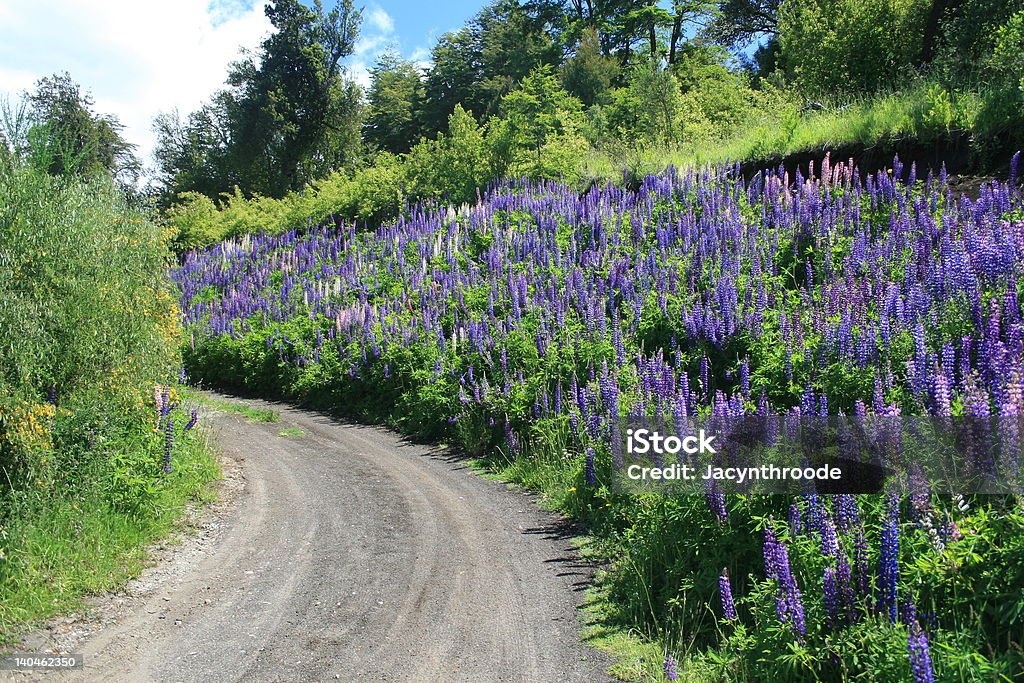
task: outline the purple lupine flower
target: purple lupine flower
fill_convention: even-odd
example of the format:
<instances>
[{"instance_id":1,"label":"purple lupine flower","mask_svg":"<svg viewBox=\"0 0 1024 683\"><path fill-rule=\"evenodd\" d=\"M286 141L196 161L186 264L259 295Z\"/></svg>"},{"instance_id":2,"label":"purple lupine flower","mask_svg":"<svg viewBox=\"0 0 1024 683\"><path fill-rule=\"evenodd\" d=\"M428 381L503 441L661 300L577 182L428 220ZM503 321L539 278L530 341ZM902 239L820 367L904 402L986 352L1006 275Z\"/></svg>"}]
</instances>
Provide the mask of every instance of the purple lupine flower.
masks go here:
<instances>
[{"instance_id":1,"label":"purple lupine flower","mask_svg":"<svg viewBox=\"0 0 1024 683\"><path fill-rule=\"evenodd\" d=\"M795 502L789 506L789 519L790 535L794 538L800 534L802 529L801 520L801 512L798 504Z\"/></svg>"},{"instance_id":2,"label":"purple lupine flower","mask_svg":"<svg viewBox=\"0 0 1024 683\"><path fill-rule=\"evenodd\" d=\"M171 463L174 438L174 424L171 416L168 413L164 418L165 449L163 463L163 469L166 474L172 473L172 467Z\"/></svg>"},{"instance_id":3,"label":"purple lupine flower","mask_svg":"<svg viewBox=\"0 0 1024 683\"><path fill-rule=\"evenodd\" d=\"M845 533L859 524L859 512L856 498L850 494L840 494L835 497L836 505L836 527L840 532Z\"/></svg>"},{"instance_id":4,"label":"purple lupine flower","mask_svg":"<svg viewBox=\"0 0 1024 683\"><path fill-rule=\"evenodd\" d=\"M951 415L950 398L950 383L944 371L940 371L935 374L933 381L933 397L934 395L933 410L934 414L938 416L947 417Z\"/></svg>"},{"instance_id":5,"label":"purple lupine flower","mask_svg":"<svg viewBox=\"0 0 1024 683\"><path fill-rule=\"evenodd\" d=\"M930 655L929 641L927 635L916 619L910 624L908 640L908 650L914 683L934 683L934 672Z\"/></svg>"},{"instance_id":6,"label":"purple lupine flower","mask_svg":"<svg viewBox=\"0 0 1024 683\"><path fill-rule=\"evenodd\" d=\"M807 516L807 527L815 530L820 533L822 529L822 524L823 514L819 496L815 493L802 494L805 502L804 508Z\"/></svg>"},{"instance_id":7,"label":"purple lupine flower","mask_svg":"<svg viewBox=\"0 0 1024 683\"><path fill-rule=\"evenodd\" d=\"M928 512L931 506L930 495L930 487L922 469L917 462L909 464L908 478L909 500L911 504L911 511L918 517Z\"/></svg>"},{"instance_id":8,"label":"purple lupine flower","mask_svg":"<svg viewBox=\"0 0 1024 683\"><path fill-rule=\"evenodd\" d=\"M729 622L737 618L729 575L727 569L724 567L719 579L719 590L722 608L723 618Z\"/></svg>"},{"instance_id":9,"label":"purple lupine flower","mask_svg":"<svg viewBox=\"0 0 1024 683\"><path fill-rule=\"evenodd\" d=\"M899 552L898 507L898 499L895 495L889 494L886 501L886 514L883 524L881 538L881 553L879 561L879 610L888 613L890 623L895 623L897 619L897 596L899 575L898 556Z\"/></svg>"},{"instance_id":10,"label":"purple lupine flower","mask_svg":"<svg viewBox=\"0 0 1024 683\"><path fill-rule=\"evenodd\" d=\"M786 546L778 540L770 528L766 528L764 546L763 550L764 554L767 579L775 581L777 585L776 602L776 611L780 622L788 624L798 637L806 635L806 630L801 592L791 572Z\"/></svg>"},{"instance_id":11,"label":"purple lupine flower","mask_svg":"<svg viewBox=\"0 0 1024 683\"><path fill-rule=\"evenodd\" d=\"M838 629L840 626L840 603L838 582L835 567L831 566L826 566L824 570L823 583L823 600L829 622L830 629Z\"/></svg>"},{"instance_id":12,"label":"purple lupine flower","mask_svg":"<svg viewBox=\"0 0 1024 683\"><path fill-rule=\"evenodd\" d=\"M195 427L197 423L198 419L198 409L193 409L190 414L190 418L184 427L184 431L188 431Z\"/></svg>"},{"instance_id":13,"label":"purple lupine flower","mask_svg":"<svg viewBox=\"0 0 1024 683\"><path fill-rule=\"evenodd\" d=\"M824 516L820 525L822 554L826 557L836 557L839 553L838 539L835 526L830 517Z\"/></svg>"},{"instance_id":14,"label":"purple lupine flower","mask_svg":"<svg viewBox=\"0 0 1024 683\"><path fill-rule=\"evenodd\" d=\"M858 525L855 530L854 543L854 575L857 591L861 600L870 601L872 593L872 579L869 567L868 551L867 542L862 525Z\"/></svg>"},{"instance_id":15,"label":"purple lupine flower","mask_svg":"<svg viewBox=\"0 0 1024 683\"><path fill-rule=\"evenodd\" d=\"M704 485L705 497L708 508L715 516L716 520L720 523L727 521L728 513L726 508L724 495L713 480L705 480Z\"/></svg>"},{"instance_id":16,"label":"purple lupine flower","mask_svg":"<svg viewBox=\"0 0 1024 683\"><path fill-rule=\"evenodd\" d=\"M510 423L507 418L504 422L504 431L506 440L510 453L518 454L518 448L515 434Z\"/></svg>"},{"instance_id":17,"label":"purple lupine flower","mask_svg":"<svg viewBox=\"0 0 1024 683\"><path fill-rule=\"evenodd\" d=\"M841 553L837 559L836 564L836 582L837 580L840 603L848 616L849 620L857 620L858 614L853 584L852 569L845 553Z\"/></svg>"},{"instance_id":18,"label":"purple lupine flower","mask_svg":"<svg viewBox=\"0 0 1024 683\"><path fill-rule=\"evenodd\" d=\"M595 450L591 447L586 448L585 463L585 477L587 484L593 486L597 483L595 468Z\"/></svg>"},{"instance_id":19,"label":"purple lupine flower","mask_svg":"<svg viewBox=\"0 0 1024 683\"><path fill-rule=\"evenodd\" d=\"M670 653L666 655L663 664L663 671L664 675L668 680L673 681L678 679L679 675L677 671L677 664L673 655Z\"/></svg>"}]
</instances>

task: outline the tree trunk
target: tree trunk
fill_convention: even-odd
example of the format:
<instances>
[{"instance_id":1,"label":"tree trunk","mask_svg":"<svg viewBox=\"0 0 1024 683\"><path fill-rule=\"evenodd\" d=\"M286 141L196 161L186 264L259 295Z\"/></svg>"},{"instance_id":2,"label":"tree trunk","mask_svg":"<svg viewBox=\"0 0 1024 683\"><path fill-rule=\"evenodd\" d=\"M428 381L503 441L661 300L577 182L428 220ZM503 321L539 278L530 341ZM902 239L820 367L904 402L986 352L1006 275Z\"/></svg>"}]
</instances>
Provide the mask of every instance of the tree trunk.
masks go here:
<instances>
[{"instance_id":1,"label":"tree trunk","mask_svg":"<svg viewBox=\"0 0 1024 683\"><path fill-rule=\"evenodd\" d=\"M682 18L680 15L676 15L674 19L670 41L669 52L669 63L670 65L675 63L677 50L677 44L681 36L681 28Z\"/></svg>"}]
</instances>

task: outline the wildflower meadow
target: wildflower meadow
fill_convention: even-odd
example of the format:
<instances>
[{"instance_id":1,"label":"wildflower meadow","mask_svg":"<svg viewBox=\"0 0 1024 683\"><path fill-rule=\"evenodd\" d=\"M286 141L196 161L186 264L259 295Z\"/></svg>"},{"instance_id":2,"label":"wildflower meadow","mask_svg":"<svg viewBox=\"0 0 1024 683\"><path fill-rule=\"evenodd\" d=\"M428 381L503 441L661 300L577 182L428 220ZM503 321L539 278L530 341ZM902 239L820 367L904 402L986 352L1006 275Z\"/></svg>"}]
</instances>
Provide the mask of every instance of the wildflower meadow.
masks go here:
<instances>
[{"instance_id":1,"label":"wildflower meadow","mask_svg":"<svg viewBox=\"0 0 1024 683\"><path fill-rule=\"evenodd\" d=\"M763 172L746 179L738 166L648 176L633 187L609 184L580 194L556 182L511 182L494 186L478 204L444 212L425 205L369 234L340 223L274 236L245 236L187 256L175 271L186 328L185 363L193 380L291 398L365 419L386 421L418 437L446 440L516 480L543 490L554 504L585 522L610 568L603 580L609 620L661 644L656 675L695 680L1011 680L1024 669L1024 538L1019 495L951 495L918 487L916 495L725 495L710 487L703 496L624 495L612 487L613 426L626 415L1018 416L1024 408L1024 320L1021 315L1024 198L1018 185L1018 155L1007 182L986 182L974 198L953 194L943 172L921 175L897 161L885 171L863 176L852 163L824 162L807 173Z\"/></svg>"}]
</instances>

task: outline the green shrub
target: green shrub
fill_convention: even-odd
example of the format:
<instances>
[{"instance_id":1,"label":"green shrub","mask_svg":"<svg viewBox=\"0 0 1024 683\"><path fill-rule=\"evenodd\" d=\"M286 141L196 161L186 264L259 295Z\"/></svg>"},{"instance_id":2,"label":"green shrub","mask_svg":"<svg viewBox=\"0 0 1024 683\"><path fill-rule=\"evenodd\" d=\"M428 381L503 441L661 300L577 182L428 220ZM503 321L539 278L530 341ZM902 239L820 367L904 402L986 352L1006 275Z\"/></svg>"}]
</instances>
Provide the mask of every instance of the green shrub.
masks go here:
<instances>
[{"instance_id":1,"label":"green shrub","mask_svg":"<svg viewBox=\"0 0 1024 683\"><path fill-rule=\"evenodd\" d=\"M284 229L300 227L307 216L315 224L323 222L330 216L371 223L397 216L403 204L404 196L405 171L399 157L389 153L379 153L372 164L349 176L339 173L332 174L325 179L317 182L305 192L305 216L294 214L289 218L289 225Z\"/></svg>"},{"instance_id":2,"label":"green shrub","mask_svg":"<svg viewBox=\"0 0 1024 683\"><path fill-rule=\"evenodd\" d=\"M113 587L139 568L144 547L169 529L187 500L200 495L217 470L203 436L182 428L188 417L179 410L172 411L171 473L165 472L166 431L158 431L154 389L171 384L181 366L179 312L166 275L171 258L162 229L133 207L109 178L52 177L15 159L0 170L0 642L10 637L26 622L74 605L83 593ZM191 219L204 210L203 202L191 197ZM191 224L201 235L210 223L197 219ZM183 240L204 240L196 231L184 233Z\"/></svg>"},{"instance_id":3,"label":"green shrub","mask_svg":"<svg viewBox=\"0 0 1024 683\"><path fill-rule=\"evenodd\" d=\"M470 113L458 105L449 118L447 135L442 133L434 140L422 139L411 151L406 159L406 167L409 195L421 199L437 199L444 198L453 203L469 202L474 200L478 189L483 190L494 175L483 130Z\"/></svg>"},{"instance_id":4,"label":"green shrub","mask_svg":"<svg viewBox=\"0 0 1024 683\"><path fill-rule=\"evenodd\" d=\"M816 98L835 93L870 93L902 85L919 59L929 3L922 0L815 0L811 2L783 2L779 18L779 32L783 63L805 91Z\"/></svg>"}]
</instances>

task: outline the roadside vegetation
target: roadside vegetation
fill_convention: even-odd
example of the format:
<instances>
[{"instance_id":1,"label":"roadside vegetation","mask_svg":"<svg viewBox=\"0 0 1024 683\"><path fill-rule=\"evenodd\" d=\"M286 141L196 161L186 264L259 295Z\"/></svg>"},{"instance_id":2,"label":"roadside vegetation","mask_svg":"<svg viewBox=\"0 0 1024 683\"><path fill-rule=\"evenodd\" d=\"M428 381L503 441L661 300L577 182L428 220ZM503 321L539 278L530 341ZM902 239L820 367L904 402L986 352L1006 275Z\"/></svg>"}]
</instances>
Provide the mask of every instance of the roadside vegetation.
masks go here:
<instances>
[{"instance_id":1,"label":"roadside vegetation","mask_svg":"<svg viewBox=\"0 0 1024 683\"><path fill-rule=\"evenodd\" d=\"M112 172L123 151L113 122L93 115L74 87L58 94L61 105L78 106L85 135L67 136L38 103L6 109L0 135L0 428L0 644L40 619L75 607L83 595L115 587L141 569L147 545L169 533L189 502L209 499L208 483L219 474L205 435L178 400L181 330L175 295L165 275L171 256L164 231L127 198Z\"/></svg>"},{"instance_id":2,"label":"roadside vegetation","mask_svg":"<svg viewBox=\"0 0 1024 683\"><path fill-rule=\"evenodd\" d=\"M1024 518L1020 506L1019 432L1024 374L1021 299L1024 199L1013 169L1008 182L985 184L977 201L954 198L940 173L922 178L899 164L873 175L826 162L817 175L789 183L776 171L745 181L732 167L646 176L635 190L608 184L580 193L551 181L503 183L462 213L424 207L370 232L319 227L304 234L244 236L187 256L175 272L189 341L183 354L191 376L210 385L245 389L392 426L421 438L449 441L509 480L542 491L551 505L585 523L592 537L589 552L609 562L595 607L603 617L594 636L627 658L618 669L690 680L1011 681L1024 666L1021 647L1024 630ZM992 432L974 453L997 462L997 444L1005 444L1007 496L955 495L914 474L878 495L726 495L711 484L695 495L626 494L612 485L613 461L623 453L615 429L633 414L679 420L752 416L852 416L871 421L907 416L985 420L998 415L1009 431ZM908 420L898 439L921 438Z\"/></svg>"}]
</instances>

